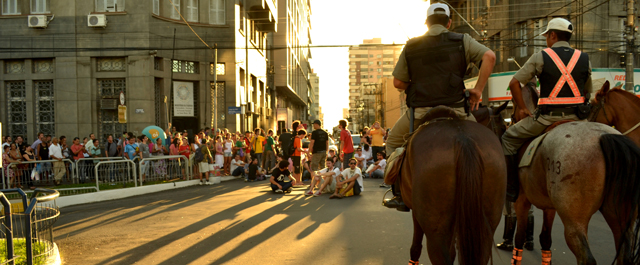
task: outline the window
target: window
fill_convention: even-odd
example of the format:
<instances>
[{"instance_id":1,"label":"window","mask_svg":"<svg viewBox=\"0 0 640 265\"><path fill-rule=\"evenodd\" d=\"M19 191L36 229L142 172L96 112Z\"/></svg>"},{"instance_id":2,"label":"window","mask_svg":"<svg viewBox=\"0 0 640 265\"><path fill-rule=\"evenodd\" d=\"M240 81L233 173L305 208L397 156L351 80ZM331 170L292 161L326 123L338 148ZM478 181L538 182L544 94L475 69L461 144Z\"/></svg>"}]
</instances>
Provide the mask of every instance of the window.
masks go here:
<instances>
[{"instance_id":1,"label":"window","mask_svg":"<svg viewBox=\"0 0 640 265\"><path fill-rule=\"evenodd\" d=\"M180 0L172 0L173 4L173 5L171 8L171 18L179 20L180 18Z\"/></svg>"},{"instance_id":2,"label":"window","mask_svg":"<svg viewBox=\"0 0 640 265\"><path fill-rule=\"evenodd\" d=\"M46 135L55 135L55 110L54 91L54 87L53 80L48 80L44 81L34 81L34 87L35 85L37 99L36 100L36 131L42 132Z\"/></svg>"},{"instance_id":3,"label":"window","mask_svg":"<svg viewBox=\"0 0 640 265\"><path fill-rule=\"evenodd\" d=\"M177 60L173 60L172 63L172 71L177 73L181 73L198 74L199 72L199 64L198 62L186 61Z\"/></svg>"},{"instance_id":4,"label":"window","mask_svg":"<svg viewBox=\"0 0 640 265\"><path fill-rule=\"evenodd\" d=\"M96 5L95 6L96 8L96 12L124 12L125 10L125 0L95 0Z\"/></svg>"},{"instance_id":5,"label":"window","mask_svg":"<svg viewBox=\"0 0 640 265\"><path fill-rule=\"evenodd\" d=\"M187 21L192 22L198 22L198 0L187 0L187 11Z\"/></svg>"},{"instance_id":6,"label":"window","mask_svg":"<svg viewBox=\"0 0 640 265\"><path fill-rule=\"evenodd\" d=\"M376 55L376 58L382 58L382 56L383 55L380 54Z\"/></svg>"},{"instance_id":7,"label":"window","mask_svg":"<svg viewBox=\"0 0 640 265\"><path fill-rule=\"evenodd\" d=\"M120 124L119 122L117 109L101 109L98 115L98 121L99 125L98 130L101 137L100 140L105 143L108 135L118 135L127 130L127 123ZM122 91L126 96L126 79L122 78L123 79L98 79L97 82L98 94L100 99L108 99L117 98Z\"/></svg>"},{"instance_id":8,"label":"window","mask_svg":"<svg viewBox=\"0 0 640 265\"><path fill-rule=\"evenodd\" d=\"M244 8L241 2L239 5L239 27L240 31L244 31Z\"/></svg>"},{"instance_id":9,"label":"window","mask_svg":"<svg viewBox=\"0 0 640 265\"><path fill-rule=\"evenodd\" d=\"M217 65L215 69L214 69L213 65L213 63L211 63L210 66L210 74L213 75L214 75L214 70L215 70L218 76L225 75L225 63L217 63Z\"/></svg>"},{"instance_id":10,"label":"window","mask_svg":"<svg viewBox=\"0 0 640 265\"><path fill-rule=\"evenodd\" d=\"M534 35L535 37L533 41L534 43L534 53L535 53L542 51L545 47L546 49L546 40L544 36L540 35L546 28L546 18L542 18L534 23Z\"/></svg>"},{"instance_id":11,"label":"window","mask_svg":"<svg viewBox=\"0 0 640 265\"><path fill-rule=\"evenodd\" d=\"M216 128L226 128L226 111L227 113L225 98L225 82L217 82L217 85L212 82L210 83L211 89L212 110L216 118L212 120L211 127ZM217 124L215 123L217 119Z\"/></svg>"},{"instance_id":12,"label":"window","mask_svg":"<svg viewBox=\"0 0 640 265\"><path fill-rule=\"evenodd\" d=\"M226 24L225 4L225 0L210 0L210 4L209 21L210 24L222 25Z\"/></svg>"},{"instance_id":13,"label":"window","mask_svg":"<svg viewBox=\"0 0 640 265\"><path fill-rule=\"evenodd\" d=\"M368 78L368 76L366 75L362 75L361 78L364 79Z\"/></svg>"},{"instance_id":14,"label":"window","mask_svg":"<svg viewBox=\"0 0 640 265\"><path fill-rule=\"evenodd\" d=\"M31 13L34 14L45 14L50 13L49 8L49 0L31 0Z\"/></svg>"},{"instance_id":15,"label":"window","mask_svg":"<svg viewBox=\"0 0 640 265\"><path fill-rule=\"evenodd\" d=\"M155 113L155 122L156 126L158 126L162 127L164 123L162 117L163 117L165 112L163 108L164 106L164 98L163 79L158 78L154 78L154 95L155 101L154 99Z\"/></svg>"},{"instance_id":16,"label":"window","mask_svg":"<svg viewBox=\"0 0 640 265\"><path fill-rule=\"evenodd\" d=\"M20 11L20 9L18 5L19 0L2 0L2 15L17 15L21 14Z\"/></svg>"},{"instance_id":17,"label":"window","mask_svg":"<svg viewBox=\"0 0 640 265\"><path fill-rule=\"evenodd\" d=\"M245 87L245 70L242 68L240 68L239 73L240 82L240 86Z\"/></svg>"},{"instance_id":18,"label":"window","mask_svg":"<svg viewBox=\"0 0 640 265\"><path fill-rule=\"evenodd\" d=\"M373 58L373 54L371 54L370 53L369 58Z\"/></svg>"},{"instance_id":19,"label":"window","mask_svg":"<svg viewBox=\"0 0 640 265\"><path fill-rule=\"evenodd\" d=\"M527 55L527 41L526 43L527 37L527 33L526 22L523 22L518 25L518 31L519 46L520 44L519 51L519 56L522 57L526 57Z\"/></svg>"},{"instance_id":20,"label":"window","mask_svg":"<svg viewBox=\"0 0 640 265\"><path fill-rule=\"evenodd\" d=\"M7 92L7 101L8 123L8 134L15 137L19 135L24 136L27 134L27 114L25 81L7 81L5 84L5 88Z\"/></svg>"},{"instance_id":21,"label":"window","mask_svg":"<svg viewBox=\"0 0 640 265\"><path fill-rule=\"evenodd\" d=\"M154 57L154 70L163 71L163 58L158 57Z\"/></svg>"},{"instance_id":22,"label":"window","mask_svg":"<svg viewBox=\"0 0 640 265\"><path fill-rule=\"evenodd\" d=\"M152 9L153 14L158 15L160 15L160 0L152 0L153 11Z\"/></svg>"}]
</instances>

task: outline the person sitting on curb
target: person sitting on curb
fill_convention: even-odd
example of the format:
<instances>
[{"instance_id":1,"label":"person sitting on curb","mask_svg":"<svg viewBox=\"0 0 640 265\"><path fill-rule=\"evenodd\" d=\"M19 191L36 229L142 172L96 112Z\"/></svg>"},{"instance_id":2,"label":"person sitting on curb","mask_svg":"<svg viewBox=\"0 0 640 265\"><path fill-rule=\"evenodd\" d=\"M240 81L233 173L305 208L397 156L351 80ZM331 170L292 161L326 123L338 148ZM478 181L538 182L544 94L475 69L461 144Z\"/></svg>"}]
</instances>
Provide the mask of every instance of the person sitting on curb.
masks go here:
<instances>
[{"instance_id":1,"label":"person sitting on curb","mask_svg":"<svg viewBox=\"0 0 640 265\"><path fill-rule=\"evenodd\" d=\"M386 166L386 158L385 160L386 154L382 151L377 153L377 160L374 164L370 165L365 174L366 175L371 178L382 178L384 177L384 173Z\"/></svg>"},{"instance_id":2,"label":"person sitting on curb","mask_svg":"<svg viewBox=\"0 0 640 265\"><path fill-rule=\"evenodd\" d=\"M334 198L338 198L340 199L346 196L359 195L363 189L363 182L361 170L357 166L357 161L354 157L349 160L349 167L344 170L341 175L342 179L341 181L337 181L336 186L337 187L333 195L330 196L330 199Z\"/></svg>"},{"instance_id":3,"label":"person sitting on curb","mask_svg":"<svg viewBox=\"0 0 640 265\"><path fill-rule=\"evenodd\" d=\"M313 178L310 184L310 189L304 194L307 196L320 196L323 192L327 193L331 193L335 192L336 186L336 177L340 175L340 170L334 167L332 159L326 159L325 166L326 164L326 168L316 172L312 171ZM314 194L313 190L318 184L320 187Z\"/></svg>"},{"instance_id":4,"label":"person sitting on curb","mask_svg":"<svg viewBox=\"0 0 640 265\"><path fill-rule=\"evenodd\" d=\"M231 161L230 169L231 173L231 175L236 177L241 176L243 176L245 173L245 167L244 169L245 164L239 154L236 154L235 158Z\"/></svg>"},{"instance_id":5,"label":"person sitting on curb","mask_svg":"<svg viewBox=\"0 0 640 265\"><path fill-rule=\"evenodd\" d=\"M290 193L292 190L291 176L291 172L287 169L289 165L289 161L281 161L276 169L272 171L272 174L270 178L271 187L274 192L280 194L284 192ZM285 182L285 178L289 178L289 182Z\"/></svg>"}]
</instances>

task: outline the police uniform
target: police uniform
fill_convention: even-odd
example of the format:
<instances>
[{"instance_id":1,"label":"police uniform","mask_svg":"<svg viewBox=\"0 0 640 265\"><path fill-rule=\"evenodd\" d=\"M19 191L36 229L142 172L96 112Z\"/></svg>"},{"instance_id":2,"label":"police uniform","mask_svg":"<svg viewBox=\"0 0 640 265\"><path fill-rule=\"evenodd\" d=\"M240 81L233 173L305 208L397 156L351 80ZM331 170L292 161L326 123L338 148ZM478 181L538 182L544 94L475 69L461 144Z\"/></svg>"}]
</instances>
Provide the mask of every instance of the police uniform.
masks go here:
<instances>
[{"instance_id":1,"label":"police uniform","mask_svg":"<svg viewBox=\"0 0 640 265\"><path fill-rule=\"evenodd\" d=\"M439 105L446 105L454 108L460 118L475 122L473 115L466 115L464 108L464 84L463 77L469 63L479 64L488 48L475 40L467 34L450 33L444 26L437 24L431 26L426 34L408 41L400 56L393 72L395 78L406 83L410 83L409 88L405 91L407 95L407 105L414 108L414 124L417 128L419 120L432 108ZM386 144L386 153L390 154L397 148L401 147L405 141L404 137L410 130L409 112L407 111L399 119L389 132ZM450 61L447 65L442 62Z\"/></svg>"},{"instance_id":2,"label":"police uniform","mask_svg":"<svg viewBox=\"0 0 640 265\"><path fill-rule=\"evenodd\" d=\"M570 47L569 43L565 41L558 41L549 48L534 54L513 77L521 83L527 83L535 74L540 82L540 99L538 103L540 114L537 118L533 117L528 117L509 127L502 138L503 150L506 155L514 155L518 153L518 149L527 141L542 134L547 127L558 121L565 120L580 120L575 113L576 106L584 103L586 92L592 92L591 69L588 55ZM560 67L568 67L573 57L576 61L570 74L573 80L573 84L567 77L558 92L554 93L562 76L557 64L563 64ZM556 64L554 60L555 55L560 59ZM574 95L574 84L578 91Z\"/></svg>"}]
</instances>

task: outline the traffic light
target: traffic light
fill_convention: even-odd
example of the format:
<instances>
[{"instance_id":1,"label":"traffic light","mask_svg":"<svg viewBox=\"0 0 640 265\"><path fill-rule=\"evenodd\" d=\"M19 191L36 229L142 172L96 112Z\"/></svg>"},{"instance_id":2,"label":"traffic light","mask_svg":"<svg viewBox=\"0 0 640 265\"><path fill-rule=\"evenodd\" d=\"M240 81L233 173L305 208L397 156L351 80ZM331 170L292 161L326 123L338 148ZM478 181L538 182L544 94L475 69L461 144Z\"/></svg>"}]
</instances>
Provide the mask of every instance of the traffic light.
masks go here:
<instances>
[{"instance_id":1,"label":"traffic light","mask_svg":"<svg viewBox=\"0 0 640 265\"><path fill-rule=\"evenodd\" d=\"M625 54L621 54L623 55L620 55L620 66L621 68L625 68L626 64L626 59Z\"/></svg>"}]
</instances>

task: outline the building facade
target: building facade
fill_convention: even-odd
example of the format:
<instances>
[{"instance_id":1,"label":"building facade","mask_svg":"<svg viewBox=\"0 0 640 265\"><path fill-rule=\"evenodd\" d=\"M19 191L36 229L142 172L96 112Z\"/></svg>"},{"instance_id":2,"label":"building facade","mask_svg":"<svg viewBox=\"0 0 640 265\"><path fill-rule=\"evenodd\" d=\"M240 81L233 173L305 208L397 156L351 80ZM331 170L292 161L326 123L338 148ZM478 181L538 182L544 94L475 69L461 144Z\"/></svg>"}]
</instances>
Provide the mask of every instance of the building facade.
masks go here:
<instances>
[{"instance_id":1,"label":"building facade","mask_svg":"<svg viewBox=\"0 0 640 265\"><path fill-rule=\"evenodd\" d=\"M286 128L290 129L293 120L299 120L307 126L310 115L309 108L314 99L308 95L311 88L310 75L312 71L309 61L311 57L310 47L311 41L311 5L310 0L278 0L278 15L281 19L278 24L277 32L273 34L273 46L272 53L274 85L275 89L276 127L279 131Z\"/></svg>"},{"instance_id":2,"label":"building facade","mask_svg":"<svg viewBox=\"0 0 640 265\"><path fill-rule=\"evenodd\" d=\"M268 34L277 29L277 3L272 0L156 0L149 1L99 0L32 1L24 0L3 0L0 21L0 84L2 88L0 95L0 117L5 135L23 135L33 141L37 132L59 136L86 136L95 132L102 141L108 135L120 135L126 131L139 135L146 126L155 125L166 128L169 121L180 130L197 130L205 127L228 128L232 131L270 125L272 102L267 82L268 52ZM242 107L244 114L228 114L228 107ZM122 93L127 111L119 113L120 97Z\"/></svg>"},{"instance_id":3,"label":"building facade","mask_svg":"<svg viewBox=\"0 0 640 265\"><path fill-rule=\"evenodd\" d=\"M317 74L313 70L310 74L310 81L311 85L309 91L309 95L312 102L309 106L309 110L310 114L309 119L309 124L316 120L322 120L320 115L321 111L319 100L320 88L320 80Z\"/></svg>"},{"instance_id":4,"label":"building facade","mask_svg":"<svg viewBox=\"0 0 640 265\"><path fill-rule=\"evenodd\" d=\"M391 128L396 122L408 109L406 102L406 94L393 86L393 77L383 77L380 82L381 92L376 99L376 120L381 122L381 126L385 128Z\"/></svg>"},{"instance_id":5,"label":"building facade","mask_svg":"<svg viewBox=\"0 0 640 265\"><path fill-rule=\"evenodd\" d=\"M395 66L402 51L403 45L384 45L379 37L374 39L364 40L362 44L356 47L349 47L349 116L351 124L349 129L353 132L357 132L366 126L370 126L376 119L376 97L381 94L380 82L383 77L392 78L392 73Z\"/></svg>"},{"instance_id":6,"label":"building facade","mask_svg":"<svg viewBox=\"0 0 640 265\"><path fill-rule=\"evenodd\" d=\"M461 18L453 14L453 31L468 33L495 52L497 61L493 72L517 71L519 67L515 62L522 66L531 55L546 48L545 37L540 35L546 28L548 22L555 17L565 18L572 22L574 30L570 43L573 47L581 50L589 55L592 68L621 68L621 58L625 51L625 23L627 19L626 0L597 1L573 0L552 1L548 0L542 1L527 0L515 2L504 0L463 0L449 2L470 24L465 23ZM640 3L636 0L635 9L640 8ZM636 54L634 66L640 61Z\"/></svg>"}]
</instances>

